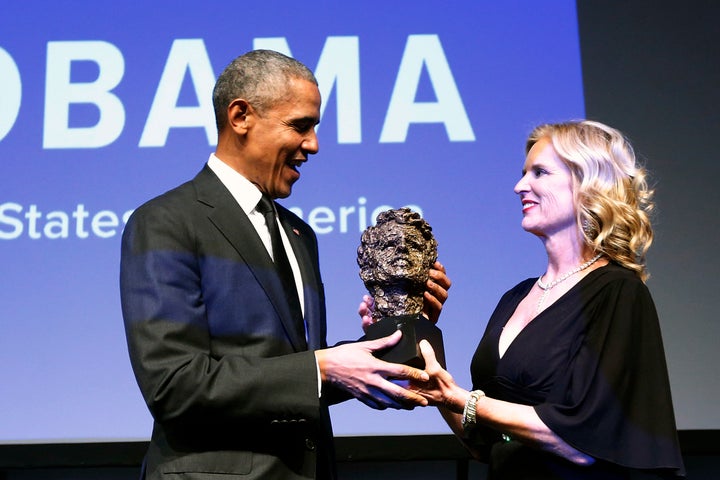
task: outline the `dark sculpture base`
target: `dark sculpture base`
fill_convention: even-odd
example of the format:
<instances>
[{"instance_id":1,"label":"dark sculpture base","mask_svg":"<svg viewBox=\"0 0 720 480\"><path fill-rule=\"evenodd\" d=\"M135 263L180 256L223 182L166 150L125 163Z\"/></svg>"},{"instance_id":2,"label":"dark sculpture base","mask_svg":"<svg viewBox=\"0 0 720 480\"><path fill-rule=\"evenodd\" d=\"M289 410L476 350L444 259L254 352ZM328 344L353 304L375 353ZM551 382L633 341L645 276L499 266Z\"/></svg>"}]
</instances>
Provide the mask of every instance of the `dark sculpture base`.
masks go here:
<instances>
[{"instance_id":1,"label":"dark sculpture base","mask_svg":"<svg viewBox=\"0 0 720 480\"><path fill-rule=\"evenodd\" d=\"M365 339L372 340L390 335L399 329L403 334L399 343L392 347L375 353L376 357L388 362L399 363L421 369L426 366L418 344L423 338L430 343L441 366L445 369L445 359L442 333L439 328L423 316L419 315L407 315L392 317L385 317L368 327L366 331Z\"/></svg>"}]
</instances>

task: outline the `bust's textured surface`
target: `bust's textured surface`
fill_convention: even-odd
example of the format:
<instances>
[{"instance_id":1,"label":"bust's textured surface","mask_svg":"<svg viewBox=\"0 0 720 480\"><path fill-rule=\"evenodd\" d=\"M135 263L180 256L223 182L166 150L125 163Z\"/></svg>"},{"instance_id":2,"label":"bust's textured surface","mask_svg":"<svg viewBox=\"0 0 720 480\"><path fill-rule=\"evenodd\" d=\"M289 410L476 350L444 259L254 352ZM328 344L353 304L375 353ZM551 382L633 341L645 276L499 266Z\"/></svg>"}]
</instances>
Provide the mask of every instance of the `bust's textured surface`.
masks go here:
<instances>
[{"instance_id":1,"label":"bust's textured surface","mask_svg":"<svg viewBox=\"0 0 720 480\"><path fill-rule=\"evenodd\" d=\"M374 297L375 307L373 315L375 319L405 315L412 315L421 313L423 305L423 294L429 270L437 258L437 243L432 234L432 228L419 214L407 208L384 211L378 216L376 225L367 228L362 234L357 260L360 267L360 276L369 292Z\"/></svg>"}]
</instances>

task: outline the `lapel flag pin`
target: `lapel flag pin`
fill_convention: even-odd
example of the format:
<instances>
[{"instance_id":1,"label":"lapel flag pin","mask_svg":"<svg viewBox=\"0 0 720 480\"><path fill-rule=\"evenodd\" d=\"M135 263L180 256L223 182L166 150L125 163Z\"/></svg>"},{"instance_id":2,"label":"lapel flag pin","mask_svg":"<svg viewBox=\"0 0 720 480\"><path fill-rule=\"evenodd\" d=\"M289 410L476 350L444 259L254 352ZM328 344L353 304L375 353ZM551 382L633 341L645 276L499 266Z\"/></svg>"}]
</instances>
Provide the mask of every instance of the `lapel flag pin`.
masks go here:
<instances>
[{"instance_id":1,"label":"lapel flag pin","mask_svg":"<svg viewBox=\"0 0 720 480\"><path fill-rule=\"evenodd\" d=\"M292 230L293 232L296 236L300 236L300 233L298 229L297 228L293 228Z\"/></svg>"}]
</instances>

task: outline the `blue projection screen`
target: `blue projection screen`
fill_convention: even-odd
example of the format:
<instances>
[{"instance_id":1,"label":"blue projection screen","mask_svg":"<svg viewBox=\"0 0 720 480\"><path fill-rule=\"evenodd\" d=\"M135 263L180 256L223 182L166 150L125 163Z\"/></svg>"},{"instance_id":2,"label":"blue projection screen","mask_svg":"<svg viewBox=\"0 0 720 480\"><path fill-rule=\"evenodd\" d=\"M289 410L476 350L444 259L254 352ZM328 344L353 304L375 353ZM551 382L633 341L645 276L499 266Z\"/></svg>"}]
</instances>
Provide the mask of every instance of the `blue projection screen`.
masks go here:
<instances>
[{"instance_id":1,"label":"blue projection screen","mask_svg":"<svg viewBox=\"0 0 720 480\"><path fill-rule=\"evenodd\" d=\"M469 386L469 361L490 314L501 294L520 280L538 274L544 266L543 246L520 228L521 207L512 189L522 169L524 139L535 124L585 116L575 1L544 2L334 2L299 5L295 2L123 2L111 1L39 2L5 2L0 22L0 243L1 285L0 385L1 443L127 440L148 438L152 422L134 380L127 355L118 294L119 244L124 222L134 207L196 175L217 142L210 93L216 77L234 57L256 47L288 52L315 71L323 98L319 153L303 166L292 196L282 202L302 216L317 231L327 299L330 344L362 335L356 309L364 291L355 258L360 235L381 210L407 205L419 211L432 226L439 245L439 255L454 283L440 325L444 333L448 367L461 385ZM353 401L331 408L336 435L450 433L435 409L377 412Z\"/></svg>"}]
</instances>

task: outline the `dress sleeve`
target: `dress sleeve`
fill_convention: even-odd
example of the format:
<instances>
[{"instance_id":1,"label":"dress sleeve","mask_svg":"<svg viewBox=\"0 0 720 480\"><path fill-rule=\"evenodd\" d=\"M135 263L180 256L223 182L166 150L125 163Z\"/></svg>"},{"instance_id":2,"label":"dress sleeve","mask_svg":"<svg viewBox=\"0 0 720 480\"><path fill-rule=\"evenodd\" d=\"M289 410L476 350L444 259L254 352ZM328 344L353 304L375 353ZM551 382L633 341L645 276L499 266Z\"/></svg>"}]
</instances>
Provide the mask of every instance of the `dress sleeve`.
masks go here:
<instances>
[{"instance_id":1,"label":"dress sleeve","mask_svg":"<svg viewBox=\"0 0 720 480\"><path fill-rule=\"evenodd\" d=\"M593 457L623 466L642 469L667 469L682 474L683 464L679 447L663 346L656 309L646 285L633 276L621 276L582 292L583 309L579 319L581 329L572 348L567 370L561 377L546 402L535 407L539 416L550 429L575 448Z\"/></svg>"}]
</instances>

